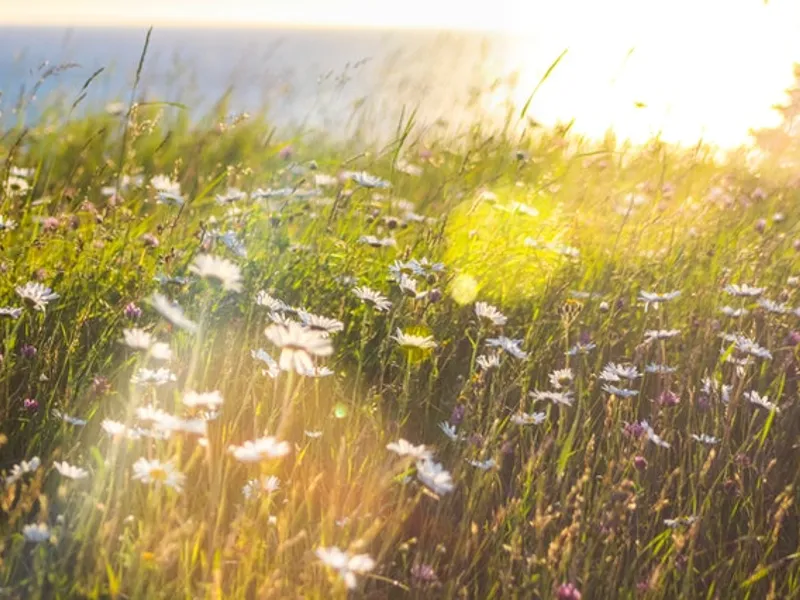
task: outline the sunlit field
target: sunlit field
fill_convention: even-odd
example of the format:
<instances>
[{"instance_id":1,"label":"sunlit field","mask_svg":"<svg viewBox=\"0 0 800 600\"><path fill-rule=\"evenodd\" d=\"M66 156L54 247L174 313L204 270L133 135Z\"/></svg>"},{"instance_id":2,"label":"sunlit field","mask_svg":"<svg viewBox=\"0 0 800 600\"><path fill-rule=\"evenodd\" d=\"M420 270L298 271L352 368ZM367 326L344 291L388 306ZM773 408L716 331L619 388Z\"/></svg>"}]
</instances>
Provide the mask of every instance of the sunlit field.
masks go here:
<instances>
[{"instance_id":1,"label":"sunlit field","mask_svg":"<svg viewBox=\"0 0 800 600\"><path fill-rule=\"evenodd\" d=\"M34 123L6 118L0 145L0 598L561 598L800 598L798 349L800 344L800 179L777 161L754 162L745 150L721 160L711 147L676 148L655 139L642 146L586 141L565 127L539 127L524 106L499 126L479 123L451 134L420 126L411 110L397 123L390 141L371 144L366 130L349 141L278 132L262 115L232 114L224 101L205 117L192 121L179 106L131 101L86 116L78 111L85 89L69 89L67 109L44 110Z\"/></svg>"}]
</instances>

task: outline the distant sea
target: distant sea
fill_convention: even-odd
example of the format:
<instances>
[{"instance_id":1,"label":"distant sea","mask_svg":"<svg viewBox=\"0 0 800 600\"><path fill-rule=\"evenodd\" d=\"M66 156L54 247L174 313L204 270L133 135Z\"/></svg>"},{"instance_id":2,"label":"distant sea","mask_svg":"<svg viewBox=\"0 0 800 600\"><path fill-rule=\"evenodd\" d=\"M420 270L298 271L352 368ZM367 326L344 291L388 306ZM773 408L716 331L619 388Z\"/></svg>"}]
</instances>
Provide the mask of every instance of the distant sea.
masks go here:
<instances>
[{"instance_id":1,"label":"distant sea","mask_svg":"<svg viewBox=\"0 0 800 600\"><path fill-rule=\"evenodd\" d=\"M138 91L139 100L183 103L195 118L207 113L223 96L227 98L229 112L266 110L277 125L295 125L340 131L359 122L396 125L398 118L419 104L422 118L431 123L440 118L452 123L476 116L502 115L503 76L512 72L513 40L505 35L472 33L352 30L157 28L153 32ZM70 107L88 78L99 69L105 69L91 84L78 109L102 110L109 102L127 101L146 35L145 28L118 28L0 27L0 107L5 123L20 116L18 108L25 105L25 119L35 119L43 108L57 100ZM55 72L42 81L46 72Z\"/></svg>"}]
</instances>

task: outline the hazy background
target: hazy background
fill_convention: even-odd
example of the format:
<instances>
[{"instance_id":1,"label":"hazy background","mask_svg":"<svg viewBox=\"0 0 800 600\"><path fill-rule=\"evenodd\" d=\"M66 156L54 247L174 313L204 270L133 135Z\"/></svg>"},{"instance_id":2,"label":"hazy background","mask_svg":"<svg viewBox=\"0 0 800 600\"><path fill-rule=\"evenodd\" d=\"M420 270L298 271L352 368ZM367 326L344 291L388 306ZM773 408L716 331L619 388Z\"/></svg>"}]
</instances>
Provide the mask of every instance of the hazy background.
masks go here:
<instances>
[{"instance_id":1,"label":"hazy background","mask_svg":"<svg viewBox=\"0 0 800 600\"><path fill-rule=\"evenodd\" d=\"M363 97L374 115L396 116L403 104L421 103L427 115L457 120L465 116L458 107L469 105L486 113L501 114L508 98L521 105L554 59L566 48L569 52L536 97L531 114L546 125L575 118L575 130L599 138L610 126L620 135L640 142L657 132L670 141L693 143L699 138L727 147L747 141L749 128L773 125L778 119L769 109L792 82L792 63L800 59L800 2L793 0L616 0L600 3L589 0L543 1L409 0L400 4L361 0L299 0L289 3L266 0L142 0L136 3L116 1L0 0L0 87L6 114L23 85L30 90L38 78L37 68L46 59L52 64L74 61L81 66L60 76L60 81L81 84L97 67L112 67L93 85L89 99L97 104L119 96L131 77L148 23L156 25L145 81L148 95L163 100L182 100L196 107L232 89L232 104L251 111L268 102L274 117L326 126L346 121ZM476 103L469 103L469 89L491 90ZM435 30L453 30L444 36Z\"/></svg>"}]
</instances>

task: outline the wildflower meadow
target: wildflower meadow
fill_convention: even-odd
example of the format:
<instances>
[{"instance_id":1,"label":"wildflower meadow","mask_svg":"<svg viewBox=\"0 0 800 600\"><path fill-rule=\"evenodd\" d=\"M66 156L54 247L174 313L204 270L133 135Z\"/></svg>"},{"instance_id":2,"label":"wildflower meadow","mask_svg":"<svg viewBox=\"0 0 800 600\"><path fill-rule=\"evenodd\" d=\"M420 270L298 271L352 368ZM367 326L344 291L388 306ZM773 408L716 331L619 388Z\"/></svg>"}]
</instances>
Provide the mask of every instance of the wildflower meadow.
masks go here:
<instances>
[{"instance_id":1,"label":"wildflower meadow","mask_svg":"<svg viewBox=\"0 0 800 600\"><path fill-rule=\"evenodd\" d=\"M476 124L448 134L422 125L406 111L389 140L327 138L322 132L279 133L262 115L231 114L224 100L208 115L192 120L179 105L139 101L135 85L129 103L110 111L45 110L34 122L4 120L0 146L0 598L561 598L800 598L798 351L800 347L800 181L790 167L734 152L722 159L704 145L678 149L655 139L643 147L581 139L565 126L543 128L518 109L499 128ZM91 82L68 93L77 106Z\"/></svg>"}]
</instances>

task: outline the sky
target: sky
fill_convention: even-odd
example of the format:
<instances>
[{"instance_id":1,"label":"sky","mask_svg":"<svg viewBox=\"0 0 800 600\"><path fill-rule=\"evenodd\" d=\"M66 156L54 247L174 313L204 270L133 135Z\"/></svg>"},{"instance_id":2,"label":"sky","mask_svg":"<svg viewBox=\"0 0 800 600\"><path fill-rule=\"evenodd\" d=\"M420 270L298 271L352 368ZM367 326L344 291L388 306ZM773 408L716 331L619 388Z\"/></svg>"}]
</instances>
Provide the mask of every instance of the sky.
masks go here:
<instances>
[{"instance_id":1,"label":"sky","mask_svg":"<svg viewBox=\"0 0 800 600\"><path fill-rule=\"evenodd\" d=\"M700 137L727 147L746 139L748 128L773 124L776 117L769 107L782 100L782 91L792 84L792 64L800 61L800 0L663 0L354 0L0 0L0 24L88 24L255 25L398 27L501 30L519 35L506 65L521 70L518 98L522 103L554 58L567 48L567 55L536 97L537 114L543 122L576 117L576 129L597 137L612 125L621 136L640 139L660 131L665 139L690 143Z\"/></svg>"}]
</instances>

